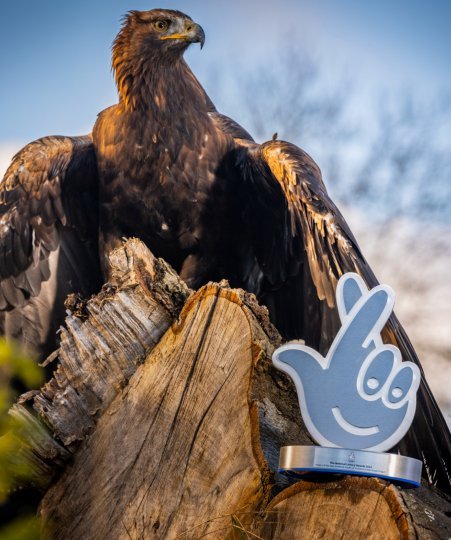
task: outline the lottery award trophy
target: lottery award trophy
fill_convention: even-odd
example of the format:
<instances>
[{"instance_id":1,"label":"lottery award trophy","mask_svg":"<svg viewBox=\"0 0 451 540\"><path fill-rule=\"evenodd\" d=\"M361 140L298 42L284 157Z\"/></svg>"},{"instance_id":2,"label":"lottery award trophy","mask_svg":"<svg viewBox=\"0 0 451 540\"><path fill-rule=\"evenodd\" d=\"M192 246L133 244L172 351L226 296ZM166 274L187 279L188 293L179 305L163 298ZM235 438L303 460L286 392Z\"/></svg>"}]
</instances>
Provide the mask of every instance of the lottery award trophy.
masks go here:
<instances>
[{"instance_id":1,"label":"lottery award trophy","mask_svg":"<svg viewBox=\"0 0 451 540\"><path fill-rule=\"evenodd\" d=\"M394 292L389 286L381 285L369 290L358 274L349 273L342 276L337 285L336 295L341 327L326 356L302 344L290 343L280 347L273 353L273 364L290 376L296 386L302 416L307 429L319 446L288 446L281 448L278 471L289 474L334 473L378 477L416 486L420 486L422 463L418 459L387 452L396 445L409 429L415 413L417 392L421 377L419 369L414 363L402 360L400 352L395 346L384 344L381 337L382 330L394 308Z\"/></svg>"}]
</instances>

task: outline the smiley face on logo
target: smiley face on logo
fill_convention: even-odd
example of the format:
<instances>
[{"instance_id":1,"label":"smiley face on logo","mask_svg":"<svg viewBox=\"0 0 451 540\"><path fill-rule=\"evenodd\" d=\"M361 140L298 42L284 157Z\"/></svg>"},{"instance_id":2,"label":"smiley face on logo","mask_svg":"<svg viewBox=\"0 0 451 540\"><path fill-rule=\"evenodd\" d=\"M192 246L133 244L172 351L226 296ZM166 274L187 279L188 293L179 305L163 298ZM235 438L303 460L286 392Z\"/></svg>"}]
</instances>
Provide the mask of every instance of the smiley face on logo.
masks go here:
<instances>
[{"instance_id":1,"label":"smiley face on logo","mask_svg":"<svg viewBox=\"0 0 451 540\"><path fill-rule=\"evenodd\" d=\"M358 274L348 273L339 280L336 293L338 309L342 325L326 357L305 345L287 344L277 349L273 356L273 364L292 378L296 385L302 416L309 431L315 440L323 446L385 451L393 447L404 435L410 426L415 412L417 392L421 377L419 368L411 362L403 362L399 350L392 345L384 345L380 334L394 307L394 292L389 286L381 285L369 291Z\"/></svg>"}]
</instances>

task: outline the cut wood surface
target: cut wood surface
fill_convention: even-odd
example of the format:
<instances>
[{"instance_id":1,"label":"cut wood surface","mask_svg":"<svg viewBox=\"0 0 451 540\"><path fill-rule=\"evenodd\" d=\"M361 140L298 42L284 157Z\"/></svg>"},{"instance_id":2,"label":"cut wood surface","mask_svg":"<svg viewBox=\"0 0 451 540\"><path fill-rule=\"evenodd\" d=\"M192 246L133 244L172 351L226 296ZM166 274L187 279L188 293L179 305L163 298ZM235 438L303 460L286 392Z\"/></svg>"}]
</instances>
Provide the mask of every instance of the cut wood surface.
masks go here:
<instances>
[{"instance_id":1,"label":"cut wood surface","mask_svg":"<svg viewBox=\"0 0 451 540\"><path fill-rule=\"evenodd\" d=\"M321 481L299 481L275 496L254 523L253 534L266 540L282 539L287 540L301 539L316 540L321 539L334 540L338 539L355 540L389 540L393 539L406 540L436 540L449 539L451 534L451 504L439 493L425 487L417 489L401 489L384 480L353 476L349 476L333 481L324 476Z\"/></svg>"},{"instance_id":2,"label":"cut wood surface","mask_svg":"<svg viewBox=\"0 0 451 540\"><path fill-rule=\"evenodd\" d=\"M23 450L39 474L42 487L63 470L43 498L40 509L44 529L55 539L238 538L370 538L374 527L374 538L451 539L451 503L435 489L404 490L375 479L345 478L332 482L296 482L276 474L280 446L312 443L301 420L296 392L290 380L272 366L271 355L281 338L269 321L266 308L260 307L252 294L228 288L227 283L209 284L193 294L165 262L155 258L141 242L132 239L111 255L111 283L86 303L71 298L67 327L62 332L61 348L50 358L57 366L53 379L40 391L25 395L13 409L13 414L26 420L23 431Z\"/></svg>"},{"instance_id":3,"label":"cut wood surface","mask_svg":"<svg viewBox=\"0 0 451 540\"><path fill-rule=\"evenodd\" d=\"M259 443L257 408L249 401L253 367L261 354L265 339L258 340L260 329L242 308L242 299L231 290L212 285L202 289L188 301L178 322L167 333L133 377L126 391L115 399L100 420L94 433L78 452L74 462L61 479L46 495L40 508L43 519L56 538L86 539L113 538L144 538L156 535L161 538L196 537L216 533L218 538L233 537L236 527L249 527L255 512L270 494L270 476Z\"/></svg>"},{"instance_id":4,"label":"cut wood surface","mask_svg":"<svg viewBox=\"0 0 451 540\"><path fill-rule=\"evenodd\" d=\"M357 540L392 540L414 538L415 533L408 517L407 510L397 490L389 484L373 478L349 477L341 481L325 483L298 482L275 497L267 509L265 519L259 528L258 535L266 539L296 540L302 537L311 540L322 539L351 538Z\"/></svg>"}]
</instances>

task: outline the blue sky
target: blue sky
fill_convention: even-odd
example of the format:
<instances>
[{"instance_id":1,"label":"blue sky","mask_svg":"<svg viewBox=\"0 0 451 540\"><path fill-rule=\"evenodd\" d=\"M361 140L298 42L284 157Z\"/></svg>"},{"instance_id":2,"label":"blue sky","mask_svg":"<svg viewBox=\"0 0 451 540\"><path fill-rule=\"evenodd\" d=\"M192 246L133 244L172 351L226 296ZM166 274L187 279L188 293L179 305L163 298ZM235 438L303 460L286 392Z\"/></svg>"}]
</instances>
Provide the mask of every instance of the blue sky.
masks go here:
<instances>
[{"instance_id":1,"label":"blue sky","mask_svg":"<svg viewBox=\"0 0 451 540\"><path fill-rule=\"evenodd\" d=\"M209 70L213 64L219 70L222 65L238 58L237 77L243 67L263 61L286 42L297 43L320 59L332 77L346 75L361 81L362 87L375 89L408 88L426 97L451 88L451 2L447 0L422 1L416 0L381 0L375 1L339 0L280 0L276 2L249 0L236 1L176 0L154 4L140 0L80 0L73 2L50 0L16 0L3 2L0 13L0 145L13 141L24 142L46 134L77 134L89 131L99 111L116 100L116 95L110 68L110 45L118 30L120 16L129 9L149 9L155 7L169 7L185 11L203 26L207 35L207 44L202 52L197 48L188 52L188 61L209 90ZM240 102L232 105L239 116ZM372 96L362 89L362 96Z\"/></svg>"}]
</instances>

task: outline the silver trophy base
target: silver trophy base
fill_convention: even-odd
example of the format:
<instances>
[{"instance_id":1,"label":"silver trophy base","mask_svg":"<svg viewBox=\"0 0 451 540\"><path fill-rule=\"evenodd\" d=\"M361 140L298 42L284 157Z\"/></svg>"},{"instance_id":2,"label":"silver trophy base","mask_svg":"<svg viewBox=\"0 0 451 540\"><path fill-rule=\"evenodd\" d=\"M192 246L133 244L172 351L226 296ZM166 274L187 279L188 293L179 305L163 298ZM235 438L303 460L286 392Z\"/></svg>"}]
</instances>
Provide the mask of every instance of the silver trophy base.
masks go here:
<instances>
[{"instance_id":1,"label":"silver trophy base","mask_svg":"<svg viewBox=\"0 0 451 540\"><path fill-rule=\"evenodd\" d=\"M279 472L291 475L302 475L316 473L341 474L377 477L397 482L406 483L419 488L421 481L422 462L416 459L395 454L337 448L310 446L287 446L281 448L279 460Z\"/></svg>"}]
</instances>

